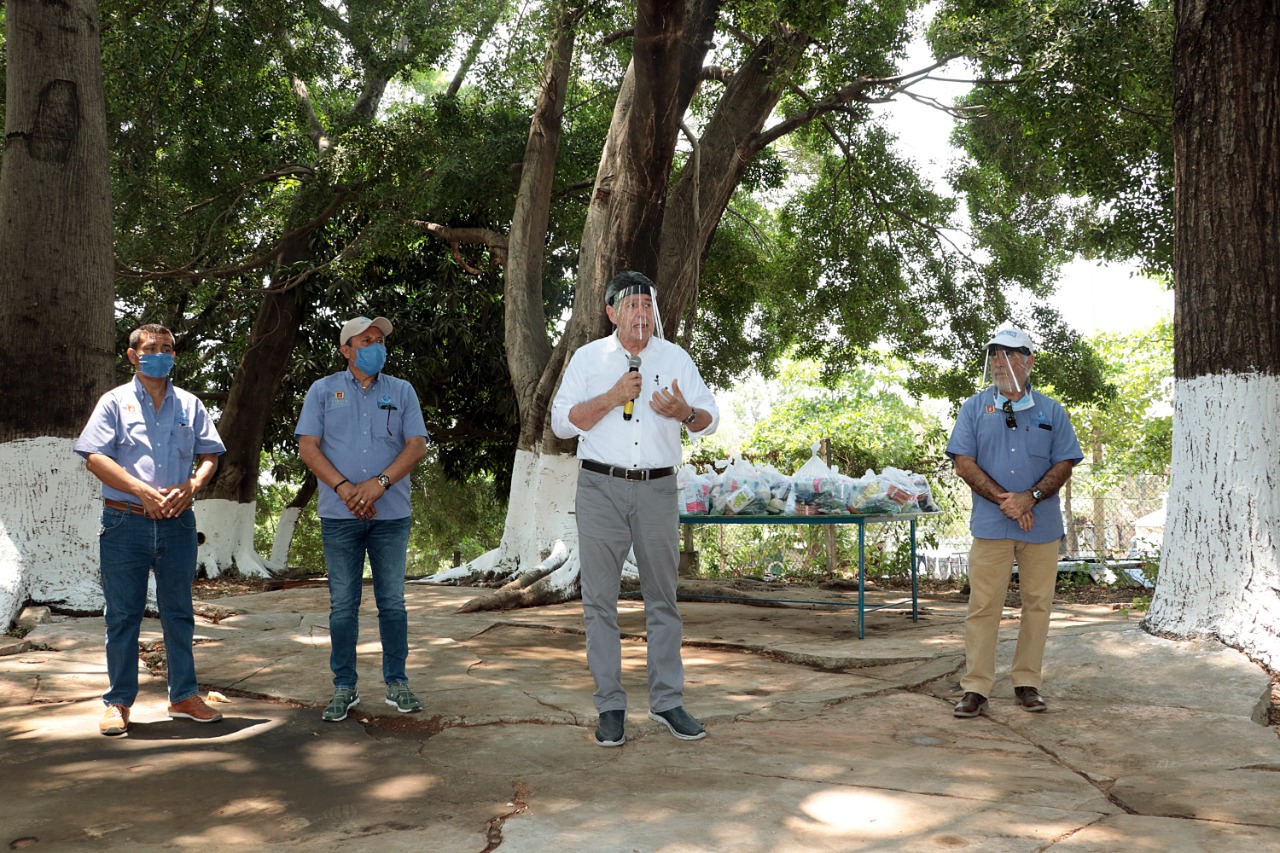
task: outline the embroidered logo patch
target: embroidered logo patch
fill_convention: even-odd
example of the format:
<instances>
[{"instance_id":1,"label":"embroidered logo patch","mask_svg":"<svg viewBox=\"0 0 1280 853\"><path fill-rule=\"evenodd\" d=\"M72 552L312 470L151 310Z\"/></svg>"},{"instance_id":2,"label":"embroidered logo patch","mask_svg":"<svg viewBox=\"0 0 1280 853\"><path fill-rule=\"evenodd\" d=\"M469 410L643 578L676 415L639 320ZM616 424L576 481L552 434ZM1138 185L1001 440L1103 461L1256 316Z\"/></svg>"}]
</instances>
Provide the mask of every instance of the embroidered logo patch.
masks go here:
<instances>
[{"instance_id":1,"label":"embroidered logo patch","mask_svg":"<svg viewBox=\"0 0 1280 853\"><path fill-rule=\"evenodd\" d=\"M340 390L335 392L334 399L341 400L345 398L345 392Z\"/></svg>"},{"instance_id":2,"label":"embroidered logo patch","mask_svg":"<svg viewBox=\"0 0 1280 853\"><path fill-rule=\"evenodd\" d=\"M995 412L996 410L994 405L988 404L986 407L986 413L991 414Z\"/></svg>"}]
</instances>

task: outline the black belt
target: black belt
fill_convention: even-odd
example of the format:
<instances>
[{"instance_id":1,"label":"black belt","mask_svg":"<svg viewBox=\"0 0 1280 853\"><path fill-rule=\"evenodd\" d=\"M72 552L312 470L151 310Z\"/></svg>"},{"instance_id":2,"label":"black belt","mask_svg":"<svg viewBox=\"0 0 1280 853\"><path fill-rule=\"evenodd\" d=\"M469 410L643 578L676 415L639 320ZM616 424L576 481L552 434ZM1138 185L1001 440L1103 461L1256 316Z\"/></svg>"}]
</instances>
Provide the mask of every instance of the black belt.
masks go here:
<instances>
[{"instance_id":1,"label":"black belt","mask_svg":"<svg viewBox=\"0 0 1280 853\"><path fill-rule=\"evenodd\" d=\"M673 467L646 469L637 469L616 467L607 465L588 459L584 459L580 461L583 469L624 479L641 481L657 479L673 475L677 470Z\"/></svg>"}]
</instances>

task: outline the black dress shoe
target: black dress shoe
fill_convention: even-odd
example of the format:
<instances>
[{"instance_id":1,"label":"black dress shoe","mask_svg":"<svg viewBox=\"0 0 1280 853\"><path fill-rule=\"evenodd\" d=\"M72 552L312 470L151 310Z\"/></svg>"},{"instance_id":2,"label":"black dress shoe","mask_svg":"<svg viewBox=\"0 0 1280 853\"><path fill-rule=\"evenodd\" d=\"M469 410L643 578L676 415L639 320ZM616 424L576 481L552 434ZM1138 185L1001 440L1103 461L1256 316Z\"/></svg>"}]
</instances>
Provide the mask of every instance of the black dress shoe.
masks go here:
<instances>
[{"instance_id":1,"label":"black dress shoe","mask_svg":"<svg viewBox=\"0 0 1280 853\"><path fill-rule=\"evenodd\" d=\"M595 741L597 745L604 747L616 747L625 744L625 710L600 711L598 723L595 733Z\"/></svg>"},{"instance_id":2,"label":"black dress shoe","mask_svg":"<svg viewBox=\"0 0 1280 853\"><path fill-rule=\"evenodd\" d=\"M953 716L967 718L975 717L985 712L988 706L987 698L975 692L966 692L953 709Z\"/></svg>"},{"instance_id":3,"label":"black dress shoe","mask_svg":"<svg viewBox=\"0 0 1280 853\"><path fill-rule=\"evenodd\" d=\"M1029 712L1042 712L1047 710L1047 705L1039 693L1037 688L1029 686L1015 687L1015 694L1019 705L1025 710Z\"/></svg>"}]
</instances>

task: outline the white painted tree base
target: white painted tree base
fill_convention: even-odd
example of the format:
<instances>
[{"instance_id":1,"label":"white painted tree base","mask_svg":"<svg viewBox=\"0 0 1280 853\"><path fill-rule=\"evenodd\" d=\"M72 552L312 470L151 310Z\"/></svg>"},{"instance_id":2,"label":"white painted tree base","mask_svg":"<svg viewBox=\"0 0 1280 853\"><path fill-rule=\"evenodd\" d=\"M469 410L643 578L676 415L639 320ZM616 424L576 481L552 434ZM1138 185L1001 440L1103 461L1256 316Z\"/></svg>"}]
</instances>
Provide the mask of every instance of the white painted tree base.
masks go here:
<instances>
[{"instance_id":1,"label":"white painted tree base","mask_svg":"<svg viewBox=\"0 0 1280 853\"><path fill-rule=\"evenodd\" d=\"M562 548L565 552L562 565L537 583L548 590L551 600L568 601L580 597L580 567L575 509L578 467L577 458L569 456L551 456L522 450L517 451L503 539L499 547L463 565L422 579L422 583L440 583L466 579L479 574L491 574L496 579L513 579L528 571L533 571ZM624 576L638 576L633 554L623 568Z\"/></svg>"},{"instance_id":2,"label":"white painted tree base","mask_svg":"<svg viewBox=\"0 0 1280 853\"><path fill-rule=\"evenodd\" d=\"M87 471L82 459L74 452L73 438L41 437L0 443L0 481L6 488L5 498L0 503L0 626L7 627L28 599L84 612L100 611L103 604L99 575L98 535L101 527L102 502L99 481Z\"/></svg>"},{"instance_id":3,"label":"white painted tree base","mask_svg":"<svg viewBox=\"0 0 1280 853\"><path fill-rule=\"evenodd\" d=\"M555 549L564 548L568 554L563 564L539 583L554 589L567 601L578 595L577 529L573 511L578 468L576 458L568 456L552 456L517 449L503 537L500 546L467 563L423 579L423 583L440 583L466 579L478 574L491 575L496 579L514 578L526 571L534 571Z\"/></svg>"},{"instance_id":4,"label":"white painted tree base","mask_svg":"<svg viewBox=\"0 0 1280 853\"><path fill-rule=\"evenodd\" d=\"M288 558L293 537L303 508L286 506L282 511L278 521L269 564L278 570L288 566Z\"/></svg>"},{"instance_id":5,"label":"white painted tree base","mask_svg":"<svg viewBox=\"0 0 1280 853\"><path fill-rule=\"evenodd\" d=\"M1160 572L1145 628L1159 634L1178 637L1214 636L1273 670L1280 669L1280 390L1280 377L1253 374L1201 377L1176 383L1171 484Z\"/></svg>"},{"instance_id":6,"label":"white painted tree base","mask_svg":"<svg viewBox=\"0 0 1280 853\"><path fill-rule=\"evenodd\" d=\"M256 503L245 504L221 499L201 499L195 506L198 530L204 534L204 544L200 545L198 561L210 578L224 574L238 574L245 577L270 577L276 568L257 553L254 547L254 528L256 516Z\"/></svg>"}]
</instances>

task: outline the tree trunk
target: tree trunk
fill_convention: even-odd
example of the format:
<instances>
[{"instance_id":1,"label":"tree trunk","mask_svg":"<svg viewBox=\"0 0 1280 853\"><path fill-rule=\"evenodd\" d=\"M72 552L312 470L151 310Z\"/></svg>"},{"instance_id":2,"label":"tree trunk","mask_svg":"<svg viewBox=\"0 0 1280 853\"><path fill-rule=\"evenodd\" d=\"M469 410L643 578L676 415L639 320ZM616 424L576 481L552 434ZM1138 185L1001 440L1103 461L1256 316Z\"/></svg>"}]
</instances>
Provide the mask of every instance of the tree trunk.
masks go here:
<instances>
[{"instance_id":1,"label":"tree trunk","mask_svg":"<svg viewBox=\"0 0 1280 853\"><path fill-rule=\"evenodd\" d=\"M109 388L114 357L112 207L97 5L93 0L69 0L57 4L10 0L5 8L6 93L3 161L0 167L0 357L8 368L6 403L0 422L0 478L11 496L0 509L0 627L7 626L27 598L87 611L101 608L96 535L101 509L99 485L73 453L73 443L98 397Z\"/></svg>"},{"instance_id":2,"label":"tree trunk","mask_svg":"<svg viewBox=\"0 0 1280 853\"><path fill-rule=\"evenodd\" d=\"M200 550L200 563L210 576L231 571L247 576L267 576L276 568L255 552L253 539L262 442L275 399L288 366L301 322L300 288L268 294L263 299L253 325L249 344L237 367L218 427L226 448L214 479L200 505L200 522L205 538Z\"/></svg>"},{"instance_id":3,"label":"tree trunk","mask_svg":"<svg viewBox=\"0 0 1280 853\"><path fill-rule=\"evenodd\" d=\"M1175 5L1175 397L1173 460L1162 568L1146 626L1150 631L1175 637L1216 636L1273 669L1280 668L1280 505L1276 475L1280 464L1280 250L1280 10L1274 2L1247 0L1224 4L1211 0L1180 0Z\"/></svg>"}]
</instances>

